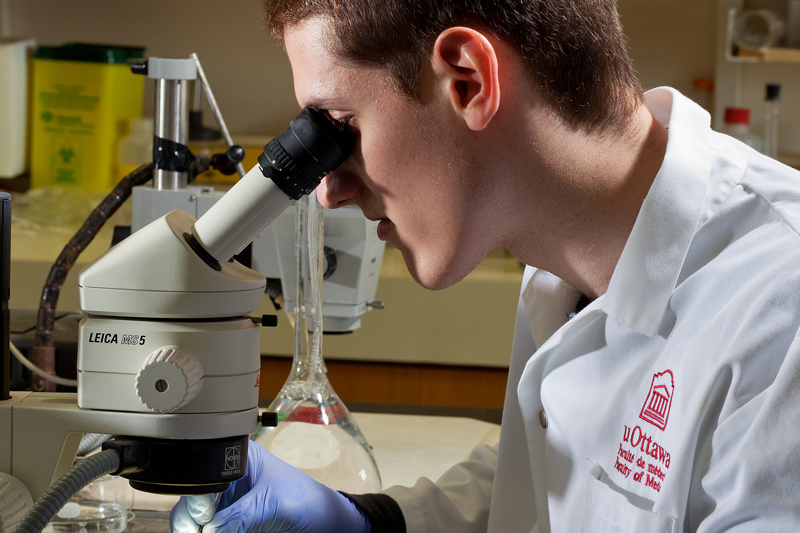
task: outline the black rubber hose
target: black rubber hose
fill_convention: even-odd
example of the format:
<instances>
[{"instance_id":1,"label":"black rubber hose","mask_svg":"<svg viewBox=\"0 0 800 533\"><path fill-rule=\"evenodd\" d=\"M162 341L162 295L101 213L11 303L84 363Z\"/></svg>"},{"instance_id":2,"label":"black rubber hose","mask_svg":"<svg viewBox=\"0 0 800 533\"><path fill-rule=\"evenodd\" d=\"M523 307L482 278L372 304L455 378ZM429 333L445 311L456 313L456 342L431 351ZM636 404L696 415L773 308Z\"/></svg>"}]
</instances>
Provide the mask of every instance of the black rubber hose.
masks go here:
<instances>
[{"instance_id":1,"label":"black rubber hose","mask_svg":"<svg viewBox=\"0 0 800 533\"><path fill-rule=\"evenodd\" d=\"M153 163L141 166L123 178L117 185L93 211L78 231L65 246L51 269L42 291L38 313L32 361L39 367L51 374L55 374L55 352L53 342L53 332L56 306L61 289L69 271L81 253L100 230L108 218L112 216L131 194L133 187L145 183L153 177ZM55 385L47 382L42 378L33 376L34 390L55 391Z\"/></svg>"},{"instance_id":2,"label":"black rubber hose","mask_svg":"<svg viewBox=\"0 0 800 533\"><path fill-rule=\"evenodd\" d=\"M131 195L133 187L144 184L152 178L154 171L154 163L149 163L141 166L120 180L116 186L92 212L79 230L65 246L51 269L42 291L38 313L32 358L34 364L50 374L55 374L55 350L53 342L53 335L56 307L60 292L68 273L81 253L100 230L104 224ZM37 376L32 376L34 390L55 391L55 384ZM199 173L209 169L210 158L198 157L192 161L192 172Z\"/></svg>"},{"instance_id":3,"label":"black rubber hose","mask_svg":"<svg viewBox=\"0 0 800 533\"><path fill-rule=\"evenodd\" d=\"M16 527L13 533L41 533L50 521L63 507L69 500L83 488L95 480L119 469L121 460L117 451L109 449L90 456L74 465L49 487L47 491L39 498Z\"/></svg>"}]
</instances>

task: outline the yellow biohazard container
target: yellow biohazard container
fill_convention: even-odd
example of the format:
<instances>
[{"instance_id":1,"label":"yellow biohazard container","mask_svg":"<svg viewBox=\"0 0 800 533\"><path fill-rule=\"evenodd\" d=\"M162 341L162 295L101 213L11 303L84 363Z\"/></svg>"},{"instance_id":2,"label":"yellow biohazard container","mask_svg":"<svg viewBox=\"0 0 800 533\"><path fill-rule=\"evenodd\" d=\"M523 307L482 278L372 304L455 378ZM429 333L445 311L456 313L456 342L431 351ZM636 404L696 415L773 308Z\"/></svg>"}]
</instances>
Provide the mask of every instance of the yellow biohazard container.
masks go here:
<instances>
[{"instance_id":1,"label":"yellow biohazard container","mask_svg":"<svg viewBox=\"0 0 800 533\"><path fill-rule=\"evenodd\" d=\"M129 67L129 60L144 57L144 48L71 43L55 47L39 47L33 59L32 108L31 187L62 186L94 191L109 189L116 184L115 174L116 150L120 139L126 135L128 120L141 116L145 77L133 74Z\"/></svg>"}]
</instances>

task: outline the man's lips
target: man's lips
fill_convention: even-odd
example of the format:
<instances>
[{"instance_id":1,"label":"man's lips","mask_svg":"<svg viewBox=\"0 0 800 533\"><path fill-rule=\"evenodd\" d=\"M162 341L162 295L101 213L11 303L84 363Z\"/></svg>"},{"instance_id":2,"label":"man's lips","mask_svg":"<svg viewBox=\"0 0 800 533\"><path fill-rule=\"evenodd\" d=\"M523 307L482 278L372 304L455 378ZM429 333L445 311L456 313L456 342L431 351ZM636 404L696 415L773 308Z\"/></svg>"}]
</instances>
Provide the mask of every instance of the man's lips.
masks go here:
<instances>
[{"instance_id":1,"label":"man's lips","mask_svg":"<svg viewBox=\"0 0 800 533\"><path fill-rule=\"evenodd\" d=\"M377 229L377 234L379 239L385 241L387 240L389 230L393 227L393 223L387 218L379 219L379 223Z\"/></svg>"},{"instance_id":2,"label":"man's lips","mask_svg":"<svg viewBox=\"0 0 800 533\"><path fill-rule=\"evenodd\" d=\"M382 220L385 217L378 215L364 212L362 208L362 212L365 218L368 220L375 222Z\"/></svg>"},{"instance_id":3,"label":"man's lips","mask_svg":"<svg viewBox=\"0 0 800 533\"><path fill-rule=\"evenodd\" d=\"M364 215L367 220L374 222L378 222L377 233L379 238L385 241L388 235L388 232L393 225L390 219L372 214L365 214Z\"/></svg>"}]
</instances>

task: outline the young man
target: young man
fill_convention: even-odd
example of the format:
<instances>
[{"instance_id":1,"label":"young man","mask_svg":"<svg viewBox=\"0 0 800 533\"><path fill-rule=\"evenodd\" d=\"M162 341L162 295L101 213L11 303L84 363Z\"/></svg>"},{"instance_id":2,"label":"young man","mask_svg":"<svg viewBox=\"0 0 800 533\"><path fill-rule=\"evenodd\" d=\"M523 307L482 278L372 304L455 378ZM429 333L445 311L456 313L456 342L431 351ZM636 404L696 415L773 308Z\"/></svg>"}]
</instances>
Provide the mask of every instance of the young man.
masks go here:
<instances>
[{"instance_id":1,"label":"young man","mask_svg":"<svg viewBox=\"0 0 800 533\"><path fill-rule=\"evenodd\" d=\"M183 499L173 512L173 527L209 531L519 532L540 531L792 531L800 526L800 509L794 492L800 481L800 345L796 338L800 324L800 174L712 130L707 113L671 88L642 94L631 70L613 0L267 0L267 23L287 48L299 105L318 107L359 135L353 156L323 181L317 197L329 209L354 203L379 224L378 235L400 249L414 278L426 288L444 288L462 279L495 247L505 246L527 265L521 295L499 447L482 447L435 482L422 479L412 488L393 487L378 495L342 495L324 487L253 446L246 477L225 494L214 518L202 499Z\"/></svg>"}]
</instances>

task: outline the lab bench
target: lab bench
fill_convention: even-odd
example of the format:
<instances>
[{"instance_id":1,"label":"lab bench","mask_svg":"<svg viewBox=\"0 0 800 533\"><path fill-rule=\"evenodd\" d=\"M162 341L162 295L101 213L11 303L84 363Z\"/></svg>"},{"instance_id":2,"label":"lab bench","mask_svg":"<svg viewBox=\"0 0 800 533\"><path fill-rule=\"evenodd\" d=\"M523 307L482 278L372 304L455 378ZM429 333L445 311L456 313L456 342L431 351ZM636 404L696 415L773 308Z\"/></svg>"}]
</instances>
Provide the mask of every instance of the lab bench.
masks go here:
<instances>
[{"instance_id":1,"label":"lab bench","mask_svg":"<svg viewBox=\"0 0 800 533\"><path fill-rule=\"evenodd\" d=\"M388 406L351 404L350 408L355 419L372 448L381 475L383 489L394 485L411 486L422 476L435 481L450 467L466 458L474 447L482 443L494 445L499 437L499 410L442 409L413 406ZM168 510L177 502L177 497L159 496L136 492L134 496L134 509L137 517L129 523L126 531L133 533L159 533L168 531ZM359 412L360 409L373 412Z\"/></svg>"}]
</instances>

